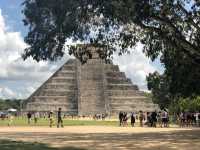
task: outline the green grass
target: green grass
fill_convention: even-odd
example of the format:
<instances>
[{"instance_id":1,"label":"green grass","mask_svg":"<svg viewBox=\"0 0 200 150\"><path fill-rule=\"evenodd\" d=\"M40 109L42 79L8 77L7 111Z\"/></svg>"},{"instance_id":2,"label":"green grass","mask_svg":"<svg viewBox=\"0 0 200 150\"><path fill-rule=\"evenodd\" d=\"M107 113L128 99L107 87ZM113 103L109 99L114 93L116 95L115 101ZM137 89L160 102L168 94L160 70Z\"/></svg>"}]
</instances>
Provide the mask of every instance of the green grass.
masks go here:
<instances>
[{"instance_id":1,"label":"green grass","mask_svg":"<svg viewBox=\"0 0 200 150\"><path fill-rule=\"evenodd\" d=\"M64 119L63 122L64 126L118 126L118 121L108 121L96 120L98 121L92 120L76 120L68 119ZM12 123L11 125L13 126L49 126L49 119L40 118L37 123L38 124L34 124L34 121L32 120L30 125L28 125L27 119L25 118L15 118ZM0 126L7 126L9 121L8 119L4 120L0 120ZM54 125L56 125L56 119L54 122Z\"/></svg>"}]
</instances>

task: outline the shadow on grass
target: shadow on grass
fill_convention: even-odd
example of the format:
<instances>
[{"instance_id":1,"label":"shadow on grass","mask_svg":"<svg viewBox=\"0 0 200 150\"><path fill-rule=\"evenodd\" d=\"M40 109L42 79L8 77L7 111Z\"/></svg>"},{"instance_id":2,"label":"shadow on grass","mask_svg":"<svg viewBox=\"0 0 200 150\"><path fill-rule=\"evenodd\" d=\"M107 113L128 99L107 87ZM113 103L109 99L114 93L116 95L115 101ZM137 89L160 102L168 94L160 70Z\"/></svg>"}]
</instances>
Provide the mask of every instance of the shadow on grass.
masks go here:
<instances>
[{"instance_id":1,"label":"shadow on grass","mask_svg":"<svg viewBox=\"0 0 200 150\"><path fill-rule=\"evenodd\" d=\"M16 141L4 140L0 140L0 150L87 150L85 149L72 147L68 147L56 148L50 147L46 144L39 143L35 142L35 143L28 142Z\"/></svg>"}]
</instances>

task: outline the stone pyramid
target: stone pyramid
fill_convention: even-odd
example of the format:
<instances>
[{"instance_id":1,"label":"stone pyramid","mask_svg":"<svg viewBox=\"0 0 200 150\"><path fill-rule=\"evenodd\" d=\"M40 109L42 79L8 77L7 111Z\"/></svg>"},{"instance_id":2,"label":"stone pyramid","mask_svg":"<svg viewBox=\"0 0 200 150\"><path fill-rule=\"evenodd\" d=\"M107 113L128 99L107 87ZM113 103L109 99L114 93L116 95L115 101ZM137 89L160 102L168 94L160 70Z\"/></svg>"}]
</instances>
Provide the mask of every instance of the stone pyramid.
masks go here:
<instances>
[{"instance_id":1,"label":"stone pyramid","mask_svg":"<svg viewBox=\"0 0 200 150\"><path fill-rule=\"evenodd\" d=\"M131 80L127 78L124 72L120 72L118 65L107 64L102 60L96 54L83 65L76 59L70 59L61 67L44 83L25 101L24 111L35 111L42 112L57 111L60 106L66 114L73 115L90 115L106 113L111 116L115 116L121 111L129 112L133 112L141 110L146 111L152 111L158 109L158 105L152 103L152 100L146 97L144 92L139 91L137 85L132 84Z\"/></svg>"}]
</instances>

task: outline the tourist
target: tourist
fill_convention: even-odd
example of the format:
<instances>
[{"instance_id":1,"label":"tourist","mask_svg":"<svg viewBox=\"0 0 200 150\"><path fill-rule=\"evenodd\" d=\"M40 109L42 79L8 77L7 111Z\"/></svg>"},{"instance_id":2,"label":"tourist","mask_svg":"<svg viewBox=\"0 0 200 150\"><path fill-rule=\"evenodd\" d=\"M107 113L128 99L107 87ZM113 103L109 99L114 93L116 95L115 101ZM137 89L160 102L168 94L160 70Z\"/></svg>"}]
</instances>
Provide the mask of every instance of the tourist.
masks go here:
<instances>
[{"instance_id":1,"label":"tourist","mask_svg":"<svg viewBox=\"0 0 200 150\"><path fill-rule=\"evenodd\" d=\"M120 124L118 125L122 126L123 114L124 113L120 111L119 114L119 122Z\"/></svg>"},{"instance_id":2,"label":"tourist","mask_svg":"<svg viewBox=\"0 0 200 150\"><path fill-rule=\"evenodd\" d=\"M151 127L156 127L157 119L157 115L156 111L155 111L151 113Z\"/></svg>"},{"instance_id":3,"label":"tourist","mask_svg":"<svg viewBox=\"0 0 200 150\"><path fill-rule=\"evenodd\" d=\"M131 114L131 126L134 127L135 121L135 115L133 111Z\"/></svg>"},{"instance_id":4,"label":"tourist","mask_svg":"<svg viewBox=\"0 0 200 150\"><path fill-rule=\"evenodd\" d=\"M61 127L59 126L64 127L63 125L62 112L61 113L62 109L60 107L58 110L57 117L58 121L57 119L57 128Z\"/></svg>"},{"instance_id":5,"label":"tourist","mask_svg":"<svg viewBox=\"0 0 200 150\"><path fill-rule=\"evenodd\" d=\"M32 123L31 122L31 118L32 116L31 112L28 112L27 115L28 120L28 124Z\"/></svg>"},{"instance_id":6,"label":"tourist","mask_svg":"<svg viewBox=\"0 0 200 150\"><path fill-rule=\"evenodd\" d=\"M196 114L194 113L193 112L191 116L192 122L192 126L196 126Z\"/></svg>"},{"instance_id":7,"label":"tourist","mask_svg":"<svg viewBox=\"0 0 200 150\"><path fill-rule=\"evenodd\" d=\"M50 128L52 127L54 123L53 112L54 111L50 111L48 116L49 120L49 124Z\"/></svg>"},{"instance_id":8,"label":"tourist","mask_svg":"<svg viewBox=\"0 0 200 150\"><path fill-rule=\"evenodd\" d=\"M185 113L183 112L181 112L179 116L180 123L180 127L184 127L185 125Z\"/></svg>"},{"instance_id":9,"label":"tourist","mask_svg":"<svg viewBox=\"0 0 200 150\"><path fill-rule=\"evenodd\" d=\"M128 126L127 120L128 121L127 113L125 112L123 112L122 121L123 126Z\"/></svg>"},{"instance_id":10,"label":"tourist","mask_svg":"<svg viewBox=\"0 0 200 150\"><path fill-rule=\"evenodd\" d=\"M162 123L162 127L167 127L167 111L164 109L161 114Z\"/></svg>"},{"instance_id":11,"label":"tourist","mask_svg":"<svg viewBox=\"0 0 200 150\"><path fill-rule=\"evenodd\" d=\"M196 127L200 126L199 125L199 113L197 111L194 115L195 117Z\"/></svg>"},{"instance_id":12,"label":"tourist","mask_svg":"<svg viewBox=\"0 0 200 150\"><path fill-rule=\"evenodd\" d=\"M35 112L34 115L34 123L37 124L39 116L39 112Z\"/></svg>"},{"instance_id":13,"label":"tourist","mask_svg":"<svg viewBox=\"0 0 200 150\"><path fill-rule=\"evenodd\" d=\"M160 128L162 127L162 122L161 115L161 111L159 111L157 115L157 121Z\"/></svg>"},{"instance_id":14,"label":"tourist","mask_svg":"<svg viewBox=\"0 0 200 150\"><path fill-rule=\"evenodd\" d=\"M163 119L163 125L164 127L168 127L169 118L168 113L166 109L165 108L162 115Z\"/></svg>"},{"instance_id":15,"label":"tourist","mask_svg":"<svg viewBox=\"0 0 200 150\"><path fill-rule=\"evenodd\" d=\"M11 126L13 124L14 116L10 113L8 113L8 126Z\"/></svg>"},{"instance_id":16,"label":"tourist","mask_svg":"<svg viewBox=\"0 0 200 150\"><path fill-rule=\"evenodd\" d=\"M147 119L147 120L145 124L146 125L149 127L151 127L152 121L151 117L151 113L149 112L146 113Z\"/></svg>"},{"instance_id":17,"label":"tourist","mask_svg":"<svg viewBox=\"0 0 200 150\"><path fill-rule=\"evenodd\" d=\"M189 127L191 123L191 115L188 111L186 114L186 126Z\"/></svg>"},{"instance_id":18,"label":"tourist","mask_svg":"<svg viewBox=\"0 0 200 150\"><path fill-rule=\"evenodd\" d=\"M144 126L143 125L144 116L142 111L140 109L139 113L139 117L140 127Z\"/></svg>"}]
</instances>

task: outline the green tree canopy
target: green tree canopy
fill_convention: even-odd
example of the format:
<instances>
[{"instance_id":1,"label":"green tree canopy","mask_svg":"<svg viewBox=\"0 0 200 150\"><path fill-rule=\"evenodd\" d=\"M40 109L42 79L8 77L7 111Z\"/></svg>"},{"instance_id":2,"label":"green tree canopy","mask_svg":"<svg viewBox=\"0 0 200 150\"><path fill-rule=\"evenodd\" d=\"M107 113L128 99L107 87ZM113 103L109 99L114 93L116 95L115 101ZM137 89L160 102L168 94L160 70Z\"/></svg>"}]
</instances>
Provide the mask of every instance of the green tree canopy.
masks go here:
<instances>
[{"instance_id":1,"label":"green tree canopy","mask_svg":"<svg viewBox=\"0 0 200 150\"><path fill-rule=\"evenodd\" d=\"M158 95L168 94L163 97L174 96L184 96L199 95L200 93L198 86L200 82L200 25L200 0L112 0L24 0L23 6L24 24L30 28L25 40L29 47L25 49L23 57L25 59L31 56L37 61L44 60L55 60L63 56L66 48L65 41L70 38L74 41L81 41L85 43L89 43L104 48L104 51L99 51L100 55L102 59L109 60L117 49L119 54L124 54L136 46L139 41L144 45L143 50L146 55L152 59L160 58L161 62L165 66L165 71L163 75L159 76L160 83L151 88L155 94L156 89L163 90ZM67 46L70 54L73 54L83 62L90 58L91 54L85 47ZM148 80L150 82L155 79L150 76Z\"/></svg>"},{"instance_id":2,"label":"green tree canopy","mask_svg":"<svg viewBox=\"0 0 200 150\"><path fill-rule=\"evenodd\" d=\"M8 109L13 108L19 110L20 110L20 106L23 100L19 99L6 99L4 100L0 99L0 110L4 110L4 111Z\"/></svg>"},{"instance_id":3,"label":"green tree canopy","mask_svg":"<svg viewBox=\"0 0 200 150\"><path fill-rule=\"evenodd\" d=\"M24 17L24 24L28 26L29 30L28 34L25 38L26 43L28 43L29 47L25 49L24 58L25 59L31 55L36 61L49 59L54 60L63 56L64 52L66 39L71 38L75 41L86 41L89 43L101 45L105 50L102 56L103 59L107 59L111 57L114 51L116 51L116 46L119 50L119 55L127 52L129 48L136 46L137 42L141 42L144 46L143 51L153 60L160 55L162 56L166 51L180 51L190 58L194 64L199 64L200 60L200 4L199 0L189 1L191 0L25 0L23 4L24 8L23 11ZM71 49L70 53L80 57L84 54L84 50Z\"/></svg>"},{"instance_id":4,"label":"green tree canopy","mask_svg":"<svg viewBox=\"0 0 200 150\"><path fill-rule=\"evenodd\" d=\"M189 57L186 55L181 51L166 51L161 58L161 62L164 62L165 70L163 74L159 74L158 72L150 73L147 77L147 81L148 89L152 91L154 101L161 105L167 106L175 100L177 100L181 97L183 98L187 98L191 99L191 97L200 95L200 90L199 86L200 82L200 68L198 65L194 65Z\"/></svg>"},{"instance_id":5,"label":"green tree canopy","mask_svg":"<svg viewBox=\"0 0 200 150\"><path fill-rule=\"evenodd\" d=\"M171 103L172 98L170 93L169 90L169 85L164 75L161 75L157 72L153 72L155 73L150 73L148 77L147 75L147 86L150 91L151 89L152 94L152 98L153 102L159 104L160 108L164 108L168 107Z\"/></svg>"}]
</instances>

